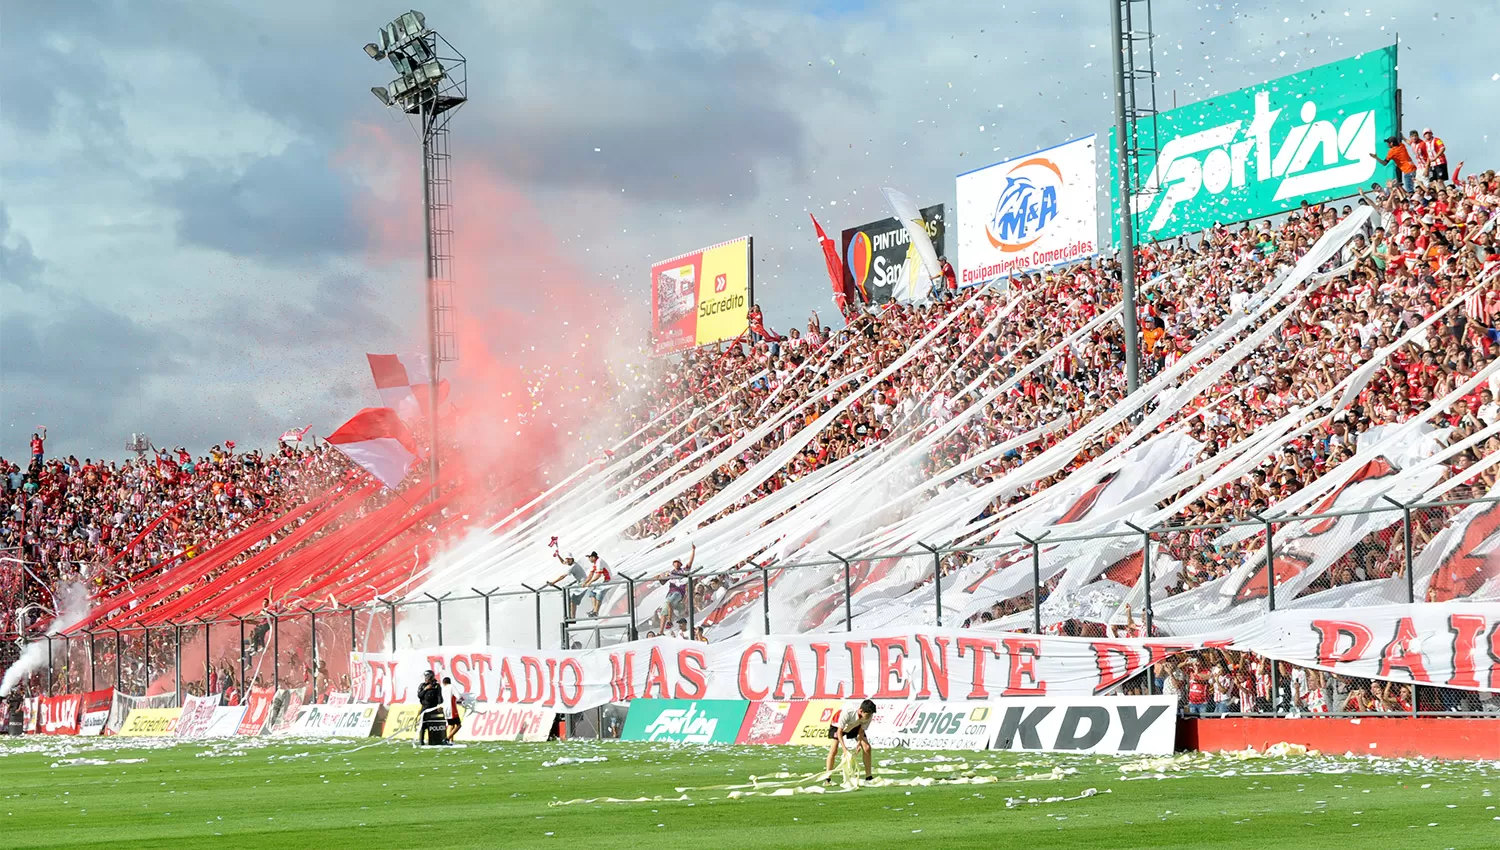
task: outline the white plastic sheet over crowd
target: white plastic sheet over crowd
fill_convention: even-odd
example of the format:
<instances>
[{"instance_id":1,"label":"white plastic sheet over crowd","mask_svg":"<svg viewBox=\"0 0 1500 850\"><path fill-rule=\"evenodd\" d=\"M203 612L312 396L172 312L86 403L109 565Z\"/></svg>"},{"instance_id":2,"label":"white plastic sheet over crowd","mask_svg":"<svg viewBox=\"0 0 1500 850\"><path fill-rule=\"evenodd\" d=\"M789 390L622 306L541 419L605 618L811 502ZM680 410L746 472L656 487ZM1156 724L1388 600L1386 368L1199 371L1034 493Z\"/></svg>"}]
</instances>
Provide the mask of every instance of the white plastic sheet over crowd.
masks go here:
<instances>
[{"instance_id":1,"label":"white plastic sheet over crowd","mask_svg":"<svg viewBox=\"0 0 1500 850\"><path fill-rule=\"evenodd\" d=\"M1183 506L1256 468L1288 442L1323 426L1348 405L1392 352L1409 342L1425 343L1425 329L1461 302L1462 292L1420 328L1412 329L1319 398L1208 457L1182 426L1182 414L1209 403L1204 393L1296 317L1304 298L1331 273L1318 273L1365 224L1370 210L1360 207L1206 338L1135 393L1079 425L1060 418L988 448L934 477L922 477L922 461L939 442L996 404L1017 404L1012 387L1121 314L1112 307L1012 374L1010 359L986 366L965 388L949 387L950 398L978 400L943 417L927 416L932 396L885 441L827 465L757 499L750 496L879 383L921 357L967 311L1000 300L986 333L1008 320L1030 295L991 290L975 293L873 378L859 370L827 377L845 395L808 425L807 410L825 396L802 400L785 391L773 394L739 438L710 436L715 425L730 435L729 394L696 400L695 416L641 444L641 431L617 445L611 460L579 471L496 526L468 540L405 590L412 595L466 594L470 588L538 586L563 572L548 544L554 536L577 557L597 550L617 572L650 579L637 604L642 625L666 596L656 579L696 545L696 569L704 575L752 565L775 565L771 616L779 633L844 627L844 566L828 553L864 560L851 589L850 609L859 628L934 623L933 557L927 548L984 547L941 582L946 625L1007 599L1028 598L1036 577L1051 590L1041 612L1045 625L1073 619L1120 623L1126 602L1141 610L1144 573L1106 570L1143 554L1143 530L1172 522ZM1492 366L1409 422L1371 430L1361 437L1357 454L1277 505L1277 517L1389 507L1388 498L1407 504L1444 492L1448 458L1481 438L1444 450L1447 429L1436 418L1453 401L1490 378ZM1297 597L1364 537L1401 520L1399 511L1342 517L1316 535L1295 523L1275 538L1276 559L1299 557L1300 571L1276 589L1278 608L1405 602L1404 578L1363 581ZM1265 600L1245 603L1244 589L1266 565L1253 527L1225 530L1212 545L1240 544L1241 562L1230 574L1173 597L1164 593L1182 567L1152 545L1154 611L1160 631L1183 633L1244 621L1265 613ZM776 431L791 436L660 536L635 540L627 531ZM763 630L760 603L729 589L710 602L715 638ZM1500 511L1477 504L1419 552L1415 579L1419 594L1470 525ZM1080 452L1122 425L1130 430L1109 448L1033 496L991 514L986 507L1073 465ZM976 484L967 474L1014 449L1056 433L1066 433L1055 445L985 484ZM1028 609L988 624L1002 629L1029 625L1034 613ZM1039 541L1037 570L1028 541L1048 534L1058 542ZM1493 581L1472 599L1500 599ZM605 605L622 610L622 586ZM871 555L904 552L911 557L872 559ZM1389 473L1370 476L1372 462Z\"/></svg>"}]
</instances>

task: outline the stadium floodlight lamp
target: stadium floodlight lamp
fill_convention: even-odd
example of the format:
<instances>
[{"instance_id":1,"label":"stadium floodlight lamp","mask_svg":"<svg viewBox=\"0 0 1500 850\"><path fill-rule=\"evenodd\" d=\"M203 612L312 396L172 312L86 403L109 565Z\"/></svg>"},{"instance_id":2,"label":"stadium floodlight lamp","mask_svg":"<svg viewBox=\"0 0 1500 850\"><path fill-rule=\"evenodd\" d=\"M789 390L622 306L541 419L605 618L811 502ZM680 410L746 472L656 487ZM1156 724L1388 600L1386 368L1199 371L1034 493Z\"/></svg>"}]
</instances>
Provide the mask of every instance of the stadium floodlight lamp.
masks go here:
<instances>
[{"instance_id":1,"label":"stadium floodlight lamp","mask_svg":"<svg viewBox=\"0 0 1500 850\"><path fill-rule=\"evenodd\" d=\"M393 102L390 94L387 88L377 86L370 89L372 93L384 106L388 107L392 106Z\"/></svg>"},{"instance_id":2,"label":"stadium floodlight lamp","mask_svg":"<svg viewBox=\"0 0 1500 850\"><path fill-rule=\"evenodd\" d=\"M371 59L378 61L386 57L386 52L381 46L372 42L365 45L363 49Z\"/></svg>"},{"instance_id":3,"label":"stadium floodlight lamp","mask_svg":"<svg viewBox=\"0 0 1500 850\"><path fill-rule=\"evenodd\" d=\"M403 35L405 40L416 39L426 34L425 15L412 9L398 17L394 23L398 26Z\"/></svg>"}]
</instances>

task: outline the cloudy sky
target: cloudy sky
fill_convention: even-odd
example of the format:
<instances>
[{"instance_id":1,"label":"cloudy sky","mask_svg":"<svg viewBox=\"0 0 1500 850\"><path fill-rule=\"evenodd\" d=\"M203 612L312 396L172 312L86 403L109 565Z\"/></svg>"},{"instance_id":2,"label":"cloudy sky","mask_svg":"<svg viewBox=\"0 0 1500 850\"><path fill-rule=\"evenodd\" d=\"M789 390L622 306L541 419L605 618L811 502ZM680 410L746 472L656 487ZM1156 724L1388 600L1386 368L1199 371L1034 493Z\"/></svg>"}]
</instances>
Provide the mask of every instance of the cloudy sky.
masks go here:
<instances>
[{"instance_id":1,"label":"cloudy sky","mask_svg":"<svg viewBox=\"0 0 1500 850\"><path fill-rule=\"evenodd\" d=\"M416 139L367 93L391 75L359 50L400 7L339 0L130 0L7 2L0 69L0 313L0 456L19 458L35 425L49 425L54 453L118 456L130 431L199 449L228 438L265 446L285 427L310 423L323 434L358 407L376 402L363 352L411 350L423 327L418 236L402 225L415 201ZM574 278L569 297L624 312L611 325L633 345L648 309L648 261L747 233L756 236L757 296L775 327L829 304L823 264L806 219L811 210L833 231L886 215L878 188L896 185L922 203L953 202L955 173L1109 127L1112 117L1107 0L1028 2L489 2L447 0L428 19L468 56L471 103L454 118L454 160L485 172L484 208L467 212L460 180L458 230L496 255L457 291L524 305L551 292L556 274ZM1500 0L1415 5L1409 2L1156 2L1160 98L1190 101L1401 40L1400 74L1408 128L1431 124L1469 168L1499 165L1500 61L1489 43ZM544 327L479 329L490 352L531 346Z\"/></svg>"}]
</instances>

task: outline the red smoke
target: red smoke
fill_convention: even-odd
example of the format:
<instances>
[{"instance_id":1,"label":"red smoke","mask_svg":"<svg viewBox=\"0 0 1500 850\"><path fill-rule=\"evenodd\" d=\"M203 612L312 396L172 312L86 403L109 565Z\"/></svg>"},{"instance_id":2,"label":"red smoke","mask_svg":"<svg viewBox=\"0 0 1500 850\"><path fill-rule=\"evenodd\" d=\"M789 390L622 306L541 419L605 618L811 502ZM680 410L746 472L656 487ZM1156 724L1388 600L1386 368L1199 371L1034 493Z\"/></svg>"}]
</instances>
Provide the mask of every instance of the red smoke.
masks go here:
<instances>
[{"instance_id":1,"label":"red smoke","mask_svg":"<svg viewBox=\"0 0 1500 850\"><path fill-rule=\"evenodd\" d=\"M460 360L443 368L450 381L460 456L448 469L502 484L497 495L471 507L490 515L529 499L599 452L614 434L622 377L627 379L645 338L644 309L582 267L572 251L563 246L525 191L460 152L454 159L452 190L454 324ZM423 253L419 147L416 137L390 129L359 127L358 140L340 157L366 176L380 175L358 212L370 235L372 265L398 263L413 270L410 287L402 292L399 312L409 315L407 351L426 351L425 301L420 278ZM595 209L590 209L590 228L602 228Z\"/></svg>"}]
</instances>

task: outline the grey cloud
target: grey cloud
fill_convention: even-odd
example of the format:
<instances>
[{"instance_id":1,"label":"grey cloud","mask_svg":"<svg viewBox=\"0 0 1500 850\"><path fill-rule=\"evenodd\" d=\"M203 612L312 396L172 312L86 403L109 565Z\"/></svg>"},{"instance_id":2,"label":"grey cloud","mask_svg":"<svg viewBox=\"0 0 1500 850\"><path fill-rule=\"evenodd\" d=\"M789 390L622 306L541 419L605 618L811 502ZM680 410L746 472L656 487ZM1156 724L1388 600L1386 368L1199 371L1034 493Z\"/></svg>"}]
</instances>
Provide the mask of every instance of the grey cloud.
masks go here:
<instances>
[{"instance_id":1,"label":"grey cloud","mask_svg":"<svg viewBox=\"0 0 1500 850\"><path fill-rule=\"evenodd\" d=\"M74 300L40 315L9 309L0 318L0 409L7 443L23 438L37 424L63 424L94 438L122 413L141 405L144 388L150 378L180 374L183 367L177 355L182 339L175 332L146 325L135 319L84 300Z\"/></svg>"},{"instance_id":2,"label":"grey cloud","mask_svg":"<svg viewBox=\"0 0 1500 850\"><path fill-rule=\"evenodd\" d=\"M347 175L334 167L329 152L301 143L290 146L280 154L259 158L240 175L199 163L157 190L159 199L179 213L178 237L186 243L269 260L303 260L311 256L351 251L363 247L362 234L351 217L357 192Z\"/></svg>"},{"instance_id":3,"label":"grey cloud","mask_svg":"<svg viewBox=\"0 0 1500 850\"><path fill-rule=\"evenodd\" d=\"M23 290L33 290L39 285L43 262L37 258L29 242L24 235L17 231L13 231L8 212L4 203L0 203L0 284L9 283Z\"/></svg>"},{"instance_id":4,"label":"grey cloud","mask_svg":"<svg viewBox=\"0 0 1500 850\"><path fill-rule=\"evenodd\" d=\"M257 296L235 299L232 304L222 308L216 325L229 330L252 344L264 346L294 346L360 351L362 346L376 345L398 337L402 330L377 307L378 294L373 287L354 275L336 274L322 279L304 301L285 300L269 303Z\"/></svg>"}]
</instances>

